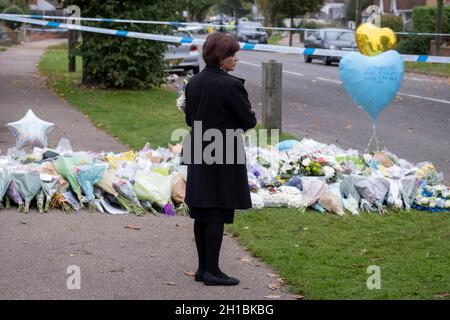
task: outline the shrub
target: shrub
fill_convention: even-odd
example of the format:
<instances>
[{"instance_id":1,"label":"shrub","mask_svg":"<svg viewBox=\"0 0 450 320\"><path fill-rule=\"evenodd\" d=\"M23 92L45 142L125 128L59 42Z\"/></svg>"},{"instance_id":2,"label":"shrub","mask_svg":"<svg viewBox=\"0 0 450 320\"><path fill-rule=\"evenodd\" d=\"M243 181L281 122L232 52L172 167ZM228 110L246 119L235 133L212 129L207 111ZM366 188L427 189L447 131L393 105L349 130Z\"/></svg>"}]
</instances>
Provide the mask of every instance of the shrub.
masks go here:
<instances>
[{"instance_id":1,"label":"shrub","mask_svg":"<svg viewBox=\"0 0 450 320\"><path fill-rule=\"evenodd\" d=\"M4 10L3 13L8 14L24 14L24 11L19 7L15 5L12 5ZM4 22L6 26L13 30L14 30L20 27L22 24L21 22L17 22L5 20Z\"/></svg>"},{"instance_id":2,"label":"shrub","mask_svg":"<svg viewBox=\"0 0 450 320\"><path fill-rule=\"evenodd\" d=\"M413 22L413 28L414 32L435 33L435 26L437 10L437 7L421 6L414 7L412 16ZM399 38L397 49L400 53L409 54L429 54L430 50L430 43L435 37L421 36L403 36ZM450 7L446 5L443 9L442 28L442 33L450 33Z\"/></svg>"},{"instance_id":3,"label":"shrub","mask_svg":"<svg viewBox=\"0 0 450 320\"><path fill-rule=\"evenodd\" d=\"M79 48L83 61L83 84L98 85L102 87L117 88L142 89L163 84L165 75L164 70L165 66L163 56L168 44L162 42L84 32L83 37L83 42ZM144 2L136 0L125 1L105 0L75 0L72 4L79 5L84 16L93 17L99 16L104 17L114 17L120 19L176 21L181 17L176 16L176 1L157 0ZM139 24L130 25L120 24L106 24L92 23L88 25L129 31L164 34L172 32L167 26Z\"/></svg>"},{"instance_id":4,"label":"shrub","mask_svg":"<svg viewBox=\"0 0 450 320\"><path fill-rule=\"evenodd\" d=\"M402 32L404 27L403 20L401 17L397 16L382 16L381 19L381 27L387 27L391 29L395 32Z\"/></svg>"},{"instance_id":5,"label":"shrub","mask_svg":"<svg viewBox=\"0 0 450 320\"><path fill-rule=\"evenodd\" d=\"M8 0L0 0L0 13L1 13L7 8L11 6L11 2Z\"/></svg>"}]
</instances>

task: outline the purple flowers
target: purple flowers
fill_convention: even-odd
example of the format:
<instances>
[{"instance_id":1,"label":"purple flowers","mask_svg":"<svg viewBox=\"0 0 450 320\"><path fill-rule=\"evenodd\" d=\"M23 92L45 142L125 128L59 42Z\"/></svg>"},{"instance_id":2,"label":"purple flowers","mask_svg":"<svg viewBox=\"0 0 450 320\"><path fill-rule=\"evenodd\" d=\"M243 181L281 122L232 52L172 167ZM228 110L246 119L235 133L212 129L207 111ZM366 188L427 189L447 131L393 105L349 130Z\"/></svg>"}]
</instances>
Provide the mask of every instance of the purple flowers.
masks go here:
<instances>
[{"instance_id":1,"label":"purple flowers","mask_svg":"<svg viewBox=\"0 0 450 320\"><path fill-rule=\"evenodd\" d=\"M163 210L164 208L164 213L169 216L175 216L176 214L175 210L172 204L171 203L167 203L169 204L164 205Z\"/></svg>"}]
</instances>

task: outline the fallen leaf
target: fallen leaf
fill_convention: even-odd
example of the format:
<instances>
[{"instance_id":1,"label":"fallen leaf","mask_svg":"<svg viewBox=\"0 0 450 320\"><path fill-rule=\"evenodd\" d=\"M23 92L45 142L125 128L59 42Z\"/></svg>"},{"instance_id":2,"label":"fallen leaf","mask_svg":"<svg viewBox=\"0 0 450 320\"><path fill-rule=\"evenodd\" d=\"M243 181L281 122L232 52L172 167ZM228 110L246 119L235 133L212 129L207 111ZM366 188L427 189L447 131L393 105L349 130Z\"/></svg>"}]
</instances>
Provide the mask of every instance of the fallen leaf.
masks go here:
<instances>
[{"instance_id":1,"label":"fallen leaf","mask_svg":"<svg viewBox=\"0 0 450 320\"><path fill-rule=\"evenodd\" d=\"M238 259L242 262L245 262L250 263L251 261L251 259L245 257L242 257Z\"/></svg>"},{"instance_id":2,"label":"fallen leaf","mask_svg":"<svg viewBox=\"0 0 450 320\"><path fill-rule=\"evenodd\" d=\"M305 297L302 295L296 295L293 297L297 300L304 300Z\"/></svg>"},{"instance_id":3,"label":"fallen leaf","mask_svg":"<svg viewBox=\"0 0 450 320\"><path fill-rule=\"evenodd\" d=\"M264 297L264 298L273 299L278 299L282 296L278 295L267 295L265 296Z\"/></svg>"},{"instance_id":4,"label":"fallen leaf","mask_svg":"<svg viewBox=\"0 0 450 320\"><path fill-rule=\"evenodd\" d=\"M140 230L140 227L130 224L129 224L125 227L123 228L126 228L136 230Z\"/></svg>"},{"instance_id":5,"label":"fallen leaf","mask_svg":"<svg viewBox=\"0 0 450 320\"><path fill-rule=\"evenodd\" d=\"M195 276L195 272L191 271L183 271L183 275L184 274L187 276Z\"/></svg>"},{"instance_id":6,"label":"fallen leaf","mask_svg":"<svg viewBox=\"0 0 450 320\"><path fill-rule=\"evenodd\" d=\"M352 125L350 124L345 127L347 129L352 129Z\"/></svg>"},{"instance_id":7,"label":"fallen leaf","mask_svg":"<svg viewBox=\"0 0 450 320\"><path fill-rule=\"evenodd\" d=\"M108 272L124 272L125 270L125 268L123 267L119 267L121 268L111 270Z\"/></svg>"},{"instance_id":8,"label":"fallen leaf","mask_svg":"<svg viewBox=\"0 0 450 320\"><path fill-rule=\"evenodd\" d=\"M364 266L356 264L352 264L352 267L355 268L364 268Z\"/></svg>"},{"instance_id":9,"label":"fallen leaf","mask_svg":"<svg viewBox=\"0 0 450 320\"><path fill-rule=\"evenodd\" d=\"M279 277L278 279L277 277L277 282L281 284L283 284L285 282L283 278Z\"/></svg>"},{"instance_id":10,"label":"fallen leaf","mask_svg":"<svg viewBox=\"0 0 450 320\"><path fill-rule=\"evenodd\" d=\"M171 285L171 286L175 285L175 282L168 282L164 283L167 285Z\"/></svg>"},{"instance_id":11,"label":"fallen leaf","mask_svg":"<svg viewBox=\"0 0 450 320\"><path fill-rule=\"evenodd\" d=\"M438 298L445 298L450 297L450 293L446 292L448 293L439 293L435 294L435 297Z\"/></svg>"},{"instance_id":12,"label":"fallen leaf","mask_svg":"<svg viewBox=\"0 0 450 320\"><path fill-rule=\"evenodd\" d=\"M279 289L279 285L277 284L270 284L269 283L268 288L272 290L276 290Z\"/></svg>"},{"instance_id":13,"label":"fallen leaf","mask_svg":"<svg viewBox=\"0 0 450 320\"><path fill-rule=\"evenodd\" d=\"M269 273L265 275L271 278L279 277L278 276L278 275L273 273Z\"/></svg>"}]
</instances>

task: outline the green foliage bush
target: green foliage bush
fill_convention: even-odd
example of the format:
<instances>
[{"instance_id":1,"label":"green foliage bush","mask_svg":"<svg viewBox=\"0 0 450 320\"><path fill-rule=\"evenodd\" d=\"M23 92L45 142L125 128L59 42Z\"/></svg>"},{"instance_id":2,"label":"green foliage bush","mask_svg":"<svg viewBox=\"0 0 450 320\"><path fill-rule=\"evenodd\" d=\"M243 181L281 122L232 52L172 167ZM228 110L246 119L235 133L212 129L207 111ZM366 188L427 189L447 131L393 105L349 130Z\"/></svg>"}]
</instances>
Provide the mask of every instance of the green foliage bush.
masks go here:
<instances>
[{"instance_id":1,"label":"green foliage bush","mask_svg":"<svg viewBox=\"0 0 450 320\"><path fill-rule=\"evenodd\" d=\"M102 87L115 88L142 89L154 86L158 86L164 82L164 53L167 47L167 43L133 38L106 35L84 32L83 37L83 42L79 48L79 53L83 59L83 83L87 85L97 85ZM142 1L132 0L128 1L102 0L75 0L72 4L79 5L83 16L92 17L113 17L119 19L152 20L165 21L175 21L181 18L176 14L177 6L177 1L156 0L150 1ZM171 33L171 29L166 26L160 25L132 24L134 25L103 23L105 24L91 23L92 26L138 32L165 34Z\"/></svg>"},{"instance_id":2,"label":"green foliage bush","mask_svg":"<svg viewBox=\"0 0 450 320\"><path fill-rule=\"evenodd\" d=\"M402 32L404 27L403 20L401 17L397 16L389 16L383 15L381 18L381 27L386 27L391 29L395 32Z\"/></svg>"},{"instance_id":3,"label":"green foliage bush","mask_svg":"<svg viewBox=\"0 0 450 320\"><path fill-rule=\"evenodd\" d=\"M0 13L1 13L7 8L11 6L11 2L8 0L0 0Z\"/></svg>"},{"instance_id":4,"label":"green foliage bush","mask_svg":"<svg viewBox=\"0 0 450 320\"><path fill-rule=\"evenodd\" d=\"M414 6L412 17L413 21L413 27L415 32L434 33L436 20L437 8L428 6ZM400 36L397 49L400 53L407 54L430 54L430 43L435 37L421 36ZM443 9L442 28L442 33L450 33L450 7L446 5Z\"/></svg>"},{"instance_id":5,"label":"green foliage bush","mask_svg":"<svg viewBox=\"0 0 450 320\"><path fill-rule=\"evenodd\" d=\"M13 5L3 10L3 13L8 14L24 14L24 12L19 6ZM6 26L13 30L14 30L20 27L22 24L21 22L17 22L5 20L4 22Z\"/></svg>"}]
</instances>

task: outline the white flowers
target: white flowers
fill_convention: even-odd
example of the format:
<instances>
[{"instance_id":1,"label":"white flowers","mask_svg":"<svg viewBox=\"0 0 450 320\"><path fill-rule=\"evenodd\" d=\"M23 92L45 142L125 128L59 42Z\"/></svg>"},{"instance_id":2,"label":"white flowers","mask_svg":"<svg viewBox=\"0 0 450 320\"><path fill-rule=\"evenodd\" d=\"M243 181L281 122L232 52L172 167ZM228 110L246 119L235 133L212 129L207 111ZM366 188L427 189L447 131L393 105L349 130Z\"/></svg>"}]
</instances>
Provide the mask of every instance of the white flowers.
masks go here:
<instances>
[{"instance_id":1,"label":"white flowers","mask_svg":"<svg viewBox=\"0 0 450 320\"><path fill-rule=\"evenodd\" d=\"M311 164L311 160L310 158L306 158L302 161L302 165L306 167L309 166L310 162Z\"/></svg>"},{"instance_id":2,"label":"white flowers","mask_svg":"<svg viewBox=\"0 0 450 320\"><path fill-rule=\"evenodd\" d=\"M185 105L185 100L186 102L185 96L186 95L182 94L177 98L176 104L179 110L184 111Z\"/></svg>"},{"instance_id":3,"label":"white flowers","mask_svg":"<svg viewBox=\"0 0 450 320\"><path fill-rule=\"evenodd\" d=\"M322 168L326 178L330 178L334 177L335 173L335 171L332 167L328 166L325 166Z\"/></svg>"}]
</instances>

